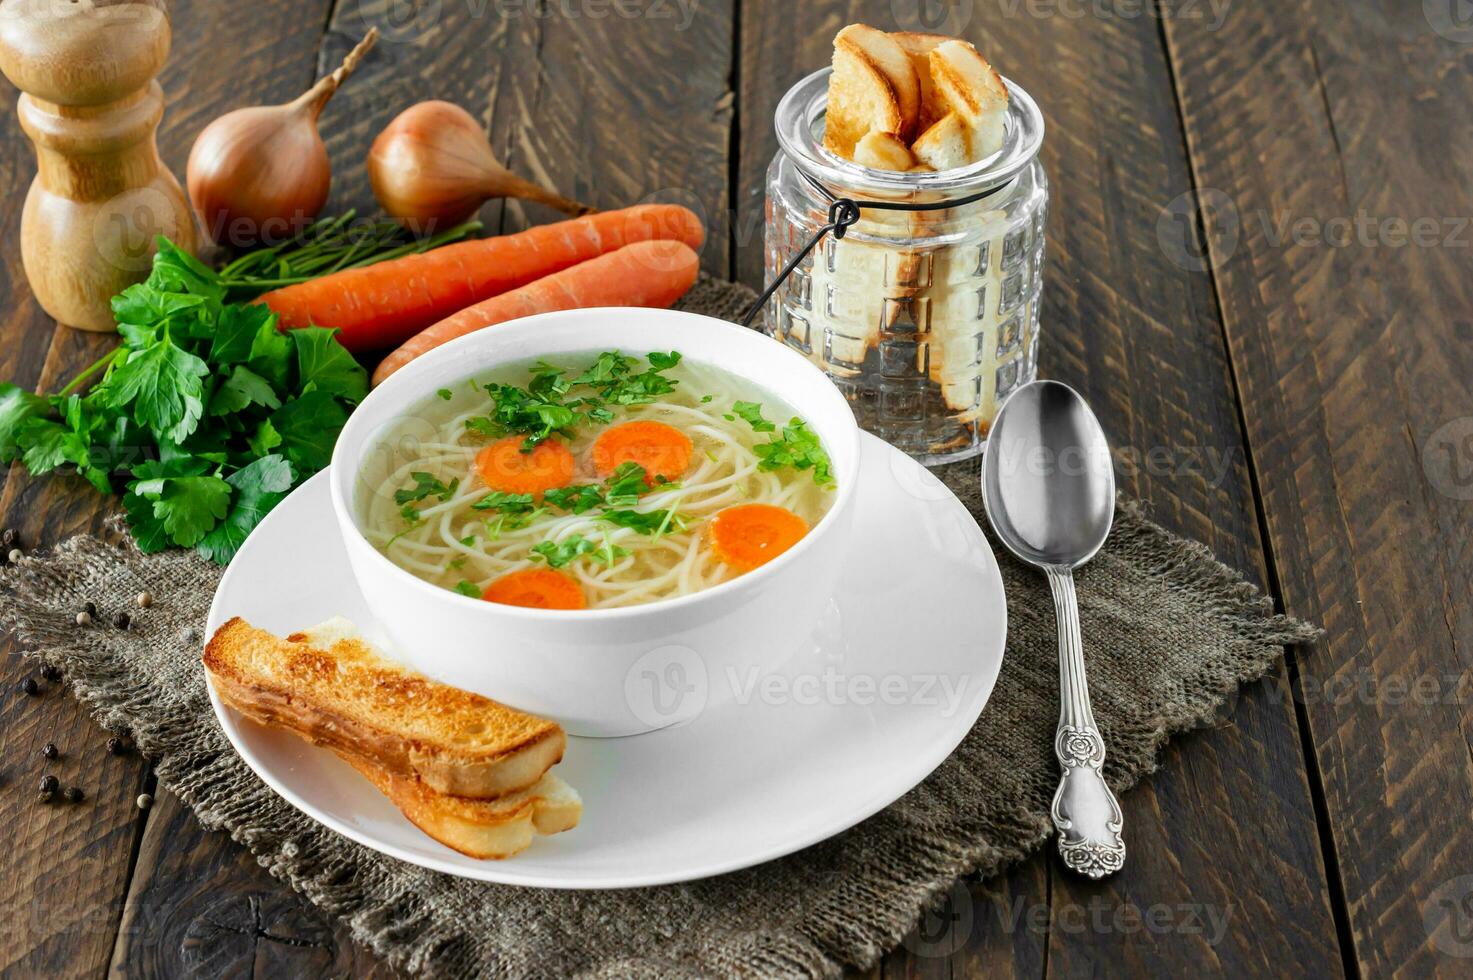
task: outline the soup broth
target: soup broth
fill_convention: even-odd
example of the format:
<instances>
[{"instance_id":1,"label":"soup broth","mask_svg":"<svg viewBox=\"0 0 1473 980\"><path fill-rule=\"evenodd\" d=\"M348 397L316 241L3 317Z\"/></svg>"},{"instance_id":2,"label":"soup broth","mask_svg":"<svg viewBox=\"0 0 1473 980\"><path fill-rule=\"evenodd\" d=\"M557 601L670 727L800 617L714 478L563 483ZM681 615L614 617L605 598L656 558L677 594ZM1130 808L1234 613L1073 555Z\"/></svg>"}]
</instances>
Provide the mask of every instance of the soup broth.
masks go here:
<instances>
[{"instance_id":1,"label":"soup broth","mask_svg":"<svg viewBox=\"0 0 1473 980\"><path fill-rule=\"evenodd\" d=\"M389 428L370 453L360 473L358 509L365 534L392 562L428 582L490 601L547 608L616 608L687 595L731 579L783 553L819 521L830 506L834 482L818 437L783 402L749 382L710 365L691 363L675 352L635 353L591 352L499 369L440 390Z\"/></svg>"}]
</instances>

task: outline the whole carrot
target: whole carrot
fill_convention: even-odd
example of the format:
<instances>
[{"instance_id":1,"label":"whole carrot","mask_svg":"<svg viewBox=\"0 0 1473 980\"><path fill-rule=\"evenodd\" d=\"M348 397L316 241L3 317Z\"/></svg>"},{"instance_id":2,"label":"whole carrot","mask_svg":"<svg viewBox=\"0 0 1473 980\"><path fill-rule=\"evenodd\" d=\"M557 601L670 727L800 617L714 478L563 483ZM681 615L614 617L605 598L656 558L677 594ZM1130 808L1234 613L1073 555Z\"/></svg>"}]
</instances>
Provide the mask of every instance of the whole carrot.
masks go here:
<instances>
[{"instance_id":1,"label":"whole carrot","mask_svg":"<svg viewBox=\"0 0 1473 980\"><path fill-rule=\"evenodd\" d=\"M654 204L592 214L508 235L458 243L361 268L342 271L266 293L258 299L279 314L284 330L312 325L339 328L338 340L351 351L382 350L404 342L416 333L466 307L635 242L655 240L679 241L697 250L704 240L704 230L696 214L678 205Z\"/></svg>"},{"instance_id":2,"label":"whole carrot","mask_svg":"<svg viewBox=\"0 0 1473 980\"><path fill-rule=\"evenodd\" d=\"M422 331L384 359L374 373L372 382L376 385L420 355L461 336L495 324L540 313L581 308L628 306L668 308L694 284L699 270L699 258L687 244L677 241L646 241L629 245L468 307Z\"/></svg>"}]
</instances>

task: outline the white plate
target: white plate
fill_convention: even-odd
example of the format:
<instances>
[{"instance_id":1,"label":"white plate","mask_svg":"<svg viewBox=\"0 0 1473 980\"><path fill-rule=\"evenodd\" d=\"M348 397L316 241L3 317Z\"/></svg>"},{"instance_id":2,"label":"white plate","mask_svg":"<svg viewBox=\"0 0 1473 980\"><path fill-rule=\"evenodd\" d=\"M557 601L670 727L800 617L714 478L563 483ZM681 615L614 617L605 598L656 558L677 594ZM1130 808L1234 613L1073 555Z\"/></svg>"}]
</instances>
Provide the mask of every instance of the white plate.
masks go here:
<instances>
[{"instance_id":1,"label":"white plate","mask_svg":"<svg viewBox=\"0 0 1473 980\"><path fill-rule=\"evenodd\" d=\"M330 752L245 720L210 694L220 723L240 755L265 782L303 812L354 841L411 863L461 876L517 885L582 889L646 886L701 878L765 862L826 839L881 809L925 778L967 734L988 699L1002 662L1007 613L999 571L984 536L966 509L931 473L882 441L865 435L853 544L836 600L818 632L778 674L703 678L710 705L685 724L619 740L571 738L558 772L584 797L583 822L571 832L537 839L525 852L505 861L481 861L458 854L422 834L365 780ZM335 526L325 473L293 492L252 534L220 582L209 616L209 632L234 615L282 635L336 615L346 615L374 637L373 617L357 594ZM673 706L677 691L701 697L700 665L680 659L633 678L623 696L648 698L645 711ZM719 684L736 694L718 698Z\"/></svg>"}]
</instances>

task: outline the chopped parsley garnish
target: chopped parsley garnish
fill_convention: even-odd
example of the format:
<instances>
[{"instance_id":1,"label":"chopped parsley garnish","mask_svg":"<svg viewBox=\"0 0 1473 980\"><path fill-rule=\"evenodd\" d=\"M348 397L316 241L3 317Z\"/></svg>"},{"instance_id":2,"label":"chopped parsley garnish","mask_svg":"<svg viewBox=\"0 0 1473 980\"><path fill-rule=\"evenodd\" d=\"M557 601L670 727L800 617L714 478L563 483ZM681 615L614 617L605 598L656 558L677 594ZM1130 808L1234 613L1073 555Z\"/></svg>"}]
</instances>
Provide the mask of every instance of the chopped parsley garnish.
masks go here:
<instances>
[{"instance_id":1,"label":"chopped parsley garnish","mask_svg":"<svg viewBox=\"0 0 1473 980\"><path fill-rule=\"evenodd\" d=\"M469 547L473 547L477 541L476 535L472 534L460 539L460 543L464 546Z\"/></svg>"},{"instance_id":2,"label":"chopped parsley garnish","mask_svg":"<svg viewBox=\"0 0 1473 980\"><path fill-rule=\"evenodd\" d=\"M448 388L440 388L437 393L438 397L448 402L453 396L453 392Z\"/></svg>"},{"instance_id":3,"label":"chopped parsley garnish","mask_svg":"<svg viewBox=\"0 0 1473 980\"><path fill-rule=\"evenodd\" d=\"M532 555L543 558L550 567L556 569L562 568L580 556L594 551L598 546L581 535L573 533L561 542L545 541L533 546L530 550Z\"/></svg>"},{"instance_id":4,"label":"chopped parsley garnish","mask_svg":"<svg viewBox=\"0 0 1473 980\"><path fill-rule=\"evenodd\" d=\"M574 514L582 514L591 509L604 503L604 495L602 489L596 485L584 484L549 490L544 492L544 499L547 503Z\"/></svg>"},{"instance_id":5,"label":"chopped parsley garnish","mask_svg":"<svg viewBox=\"0 0 1473 980\"><path fill-rule=\"evenodd\" d=\"M459 487L459 478L454 478L448 486L428 472L416 471L410 474L415 483L414 487L396 490L394 494L395 503L403 505L424 500L432 495L443 501L449 500Z\"/></svg>"},{"instance_id":6,"label":"chopped parsley garnish","mask_svg":"<svg viewBox=\"0 0 1473 980\"><path fill-rule=\"evenodd\" d=\"M753 447L759 461L759 469L767 472L787 466L800 470L812 470L814 482L820 486L831 486L834 481L831 472L831 461L816 435L801 418L794 417L783 429L780 437L776 436L770 441Z\"/></svg>"},{"instance_id":7,"label":"chopped parsley garnish","mask_svg":"<svg viewBox=\"0 0 1473 980\"><path fill-rule=\"evenodd\" d=\"M672 489L679 485L659 476L655 477L654 486L650 485L648 473L641 464L626 460L609 475L603 486L584 484L549 490L544 493L544 501L574 514L582 514L598 506L618 508L631 506L637 503L640 496L655 488Z\"/></svg>"},{"instance_id":8,"label":"chopped parsley garnish","mask_svg":"<svg viewBox=\"0 0 1473 980\"><path fill-rule=\"evenodd\" d=\"M755 432L770 432L775 431L775 424L763 417L761 404L747 401L736 401L733 405L733 413L748 423Z\"/></svg>"},{"instance_id":9,"label":"chopped parsley garnish","mask_svg":"<svg viewBox=\"0 0 1473 980\"><path fill-rule=\"evenodd\" d=\"M455 587L455 591L463 595L473 598L481 598L482 594L481 590L473 583L467 580L460 580Z\"/></svg>"},{"instance_id":10,"label":"chopped parsley garnish","mask_svg":"<svg viewBox=\"0 0 1473 980\"><path fill-rule=\"evenodd\" d=\"M608 510L598 516L599 519L633 530L644 535L659 535L669 531L678 532L685 529L686 519L672 510L662 509L647 511L637 511L630 509Z\"/></svg>"},{"instance_id":11,"label":"chopped parsley garnish","mask_svg":"<svg viewBox=\"0 0 1473 980\"><path fill-rule=\"evenodd\" d=\"M601 545L578 534L571 534L561 542L545 541L530 548L531 556L545 560L550 568L560 569L580 557L586 556L607 566L612 566L617 560L631 554L627 550L612 544L605 535Z\"/></svg>"},{"instance_id":12,"label":"chopped parsley garnish","mask_svg":"<svg viewBox=\"0 0 1473 980\"><path fill-rule=\"evenodd\" d=\"M490 413L465 420L468 430L490 437L524 435L523 452L528 452L555 433L570 437L577 423L608 424L614 417L608 406L643 404L674 391L678 382L661 374L680 363L681 354L652 352L646 356L651 368L638 372L638 360L616 352L603 352L583 373L568 379L566 370L542 361L535 365L526 388L494 383L483 386L493 402Z\"/></svg>"},{"instance_id":13,"label":"chopped parsley garnish","mask_svg":"<svg viewBox=\"0 0 1473 980\"><path fill-rule=\"evenodd\" d=\"M504 514L524 514L532 512L536 507L533 495L529 493L518 494L499 491L492 491L471 505L474 511L494 510Z\"/></svg>"},{"instance_id":14,"label":"chopped parsley garnish","mask_svg":"<svg viewBox=\"0 0 1473 980\"><path fill-rule=\"evenodd\" d=\"M606 479L607 492L606 497L607 504L612 507L629 506L637 502L639 496L650 488L647 472L641 464L629 460L620 464Z\"/></svg>"}]
</instances>

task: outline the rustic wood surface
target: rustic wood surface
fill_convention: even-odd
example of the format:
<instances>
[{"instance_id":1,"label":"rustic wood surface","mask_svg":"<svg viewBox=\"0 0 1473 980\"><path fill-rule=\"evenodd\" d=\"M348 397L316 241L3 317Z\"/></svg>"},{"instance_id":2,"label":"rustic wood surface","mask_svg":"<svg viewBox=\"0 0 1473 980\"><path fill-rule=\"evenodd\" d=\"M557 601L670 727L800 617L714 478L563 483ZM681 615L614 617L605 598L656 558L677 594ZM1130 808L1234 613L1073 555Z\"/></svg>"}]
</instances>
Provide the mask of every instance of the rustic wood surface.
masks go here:
<instances>
[{"instance_id":1,"label":"rustic wood surface","mask_svg":"<svg viewBox=\"0 0 1473 980\"><path fill-rule=\"evenodd\" d=\"M761 278L763 175L772 154L771 111L789 84L826 60L829 37L847 22L965 35L1036 96L1049 122L1044 158L1052 186L1041 374L1074 383L1091 399L1117 447L1121 483L1169 527L1202 540L1292 612L1323 622L1330 636L1233 700L1220 725L1172 743L1157 774L1123 799L1133 852L1124 872L1102 884L1080 882L1043 854L995 880L962 882L870 976L1466 975L1473 952L1473 721L1467 708L1467 663L1473 656L1473 551L1463 530L1473 502L1473 21L1455 0L1417 4L1182 0L1158 4L927 0L471 3L464 0L259 0L250 4L176 3L160 151L177 174L200 127L231 107L292 97L375 24L385 38L322 118L337 173L332 209L372 206L360 160L374 134L407 103L432 96L458 101L483 121L508 165L597 206L672 199L699 209L711 230L704 267L754 283ZM0 857L0 899L14 912L0 929L0 972L23 976L387 976L389 972L223 835L206 833L167 792L145 813L132 802L153 780L137 757L106 758L103 733L69 697L12 694L26 667L10 655L0 672L0 821L12 829ZM17 229L33 156L11 112L0 126L1 375L45 389L105 351L106 339L56 329L32 300L20 268ZM15 469L5 481L0 511L31 548L98 526L111 507L77 478L30 479ZM86 789L87 803L66 809L33 806L37 745L49 738L64 749L58 772ZM543 208L489 205L481 216L493 230L550 220ZM1438 227L1414 243L1419 218Z\"/></svg>"}]
</instances>

